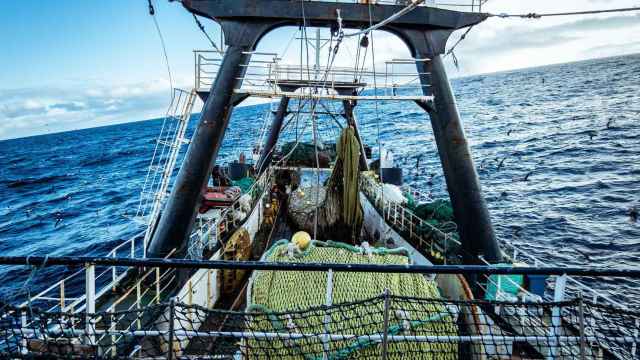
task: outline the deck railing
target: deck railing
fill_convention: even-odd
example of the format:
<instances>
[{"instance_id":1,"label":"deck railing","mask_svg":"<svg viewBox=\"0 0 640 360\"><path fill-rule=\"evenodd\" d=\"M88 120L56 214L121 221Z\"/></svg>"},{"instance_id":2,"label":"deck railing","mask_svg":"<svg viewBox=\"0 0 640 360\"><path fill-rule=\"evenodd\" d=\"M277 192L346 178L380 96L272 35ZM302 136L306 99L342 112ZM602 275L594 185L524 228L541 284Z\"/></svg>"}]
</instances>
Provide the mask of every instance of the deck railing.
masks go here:
<instances>
[{"instance_id":1,"label":"deck railing","mask_svg":"<svg viewBox=\"0 0 640 360\"><path fill-rule=\"evenodd\" d=\"M489 0L448 0L444 1L436 0L426 0L419 4L419 6L424 6L458 11L471 12L482 12L483 5ZM370 3L376 6L387 5L408 5L413 2L410 0L306 0L309 1L321 1L326 2L349 3L354 3L365 4Z\"/></svg>"},{"instance_id":2,"label":"deck railing","mask_svg":"<svg viewBox=\"0 0 640 360\"><path fill-rule=\"evenodd\" d=\"M423 100L424 96L423 89L428 89L428 85L423 85L420 81L420 76L428 76L428 73L418 73L415 65L416 61L429 61L429 59L395 59L386 61L384 70L374 71L368 68L338 67L315 66L283 64L275 53L249 52L252 56L246 67L243 77L237 79L242 81L242 86L234 91L262 97L297 96L311 97L315 95L328 99L340 100L355 96L362 99ZM211 50L195 50L194 54L195 68L195 88L199 91L209 91L219 70L224 53ZM338 88L353 87L354 83L359 95L338 95ZM295 92L286 89L303 89Z\"/></svg>"},{"instance_id":3,"label":"deck railing","mask_svg":"<svg viewBox=\"0 0 640 360\"><path fill-rule=\"evenodd\" d=\"M361 189L391 226L410 242L423 252L429 251L433 256L435 254L442 255L442 260L446 265L447 261L447 251L452 245L459 246L462 245L457 238L457 232L445 232L429 223L417 216L403 204L385 198L380 184L370 175L365 175L361 177ZM427 195L412 190L410 193L417 194L422 198L426 198ZM424 234L428 232L428 236Z\"/></svg>"},{"instance_id":4,"label":"deck railing","mask_svg":"<svg viewBox=\"0 0 640 360\"><path fill-rule=\"evenodd\" d=\"M389 351L396 351L391 343L434 343L469 344L471 348L461 347L462 355L512 356L516 343L528 343L546 358L590 358L604 351L620 358L633 358L637 353L640 312L597 304L581 297L565 299L565 275L558 276L554 283L554 301L528 301L516 303L505 301L462 301L438 299L409 298L386 292L372 299L359 299L354 303L326 305L322 308L301 310L294 313L233 312L194 305L191 298L201 290L191 291L195 285L184 287L188 290L172 299L156 296L163 292L154 288L163 276L173 276L176 266L194 266L201 273L199 282L209 286L214 270L233 268L230 262L195 262L191 265L153 259L127 262L115 259L114 264L141 269L132 288L151 301L139 303L124 300L120 303L101 309L89 305L83 313L44 312L36 308L3 306L0 330L0 355L10 351L19 357L46 351L56 353L66 344L76 344L66 349L67 354L82 351L106 357L131 356L181 356L200 354L191 345L227 340L234 344L234 351L249 351L241 345L251 341L253 351L270 352L274 341L297 341L296 350L319 351L315 356L329 355L354 341L360 344L378 344L389 341ZM328 273L357 271L378 272L414 272L413 268L422 273L448 274L452 272L501 275L515 270L495 267L472 267L422 266L400 267L360 264L345 266L341 264L306 264L310 269L291 263L270 263L269 271L324 271ZM413 318L420 311L455 318L466 316L463 322L476 330L467 334L447 334L441 325L425 333L406 325L406 316ZM378 328L367 333L360 332L360 327L318 331L303 327L316 316L321 323L329 312L331 321L338 321L354 311L362 316L382 319L388 311L388 322L365 320L363 325L378 324ZM517 319L511 331L505 331L488 316L491 311L504 320ZM200 325L211 319L225 318L224 328L200 329ZM541 268L519 268L518 274L541 274ZM586 275L599 271L566 269L570 273ZM265 263L247 262L247 269L261 269ZM206 353L225 355L222 345ZM397 326L412 328L410 333L397 333ZM321 343L327 346L311 350L308 343ZM87 276L96 271L89 261L86 270ZM559 274L561 269L555 268L548 271L551 277ZM268 324L296 324L273 329ZM36 264L43 265L43 259L33 259ZM92 289L87 287L88 297L92 298ZM64 262L55 260L47 267ZM629 276L639 276L638 272L629 272ZM431 348L421 348L425 351L436 351ZM611 273L624 276L625 272ZM130 299L124 294L121 299Z\"/></svg>"},{"instance_id":5,"label":"deck railing","mask_svg":"<svg viewBox=\"0 0 640 360\"><path fill-rule=\"evenodd\" d=\"M420 219L402 204L384 199L379 183L370 176L362 176L362 190L375 204L378 209L382 209L382 213L386 221L424 251L437 251L443 254L449 243L461 246L460 242L450 233L445 233ZM509 277L499 277L495 279L485 277L482 287L485 291L490 283L496 288L496 298L504 300L512 296L502 290L506 286L516 288L519 294L518 301L537 300L553 301L555 295L553 291L546 291L542 297L532 293ZM600 303L626 309L625 304L573 277L567 276L563 281L566 286L566 291L575 296L583 296L596 304ZM537 267L546 263L528 252L521 249L511 242L503 242L502 247L505 258L509 259L514 263L520 262L527 266ZM404 186L403 190L411 195L419 202L432 201L432 197L408 186ZM422 235L416 233L417 226L430 226L433 234L437 234L434 242L432 237L427 238ZM551 278L547 279L548 290L553 288ZM478 259L485 264L490 265L481 255ZM444 261L448 257L444 256Z\"/></svg>"},{"instance_id":6,"label":"deck railing","mask_svg":"<svg viewBox=\"0 0 640 360\"><path fill-rule=\"evenodd\" d=\"M568 291L575 293L581 293L584 297L589 299L594 303L602 303L623 308L627 307L624 304L614 299L610 296L596 289L573 277L569 276L567 277ZM512 243L504 243L502 246L504 255L506 256L514 262L522 262L530 266L536 267L546 263L545 261L539 259L528 251L523 250ZM546 300L550 299L551 295L547 293L546 296Z\"/></svg>"},{"instance_id":7,"label":"deck railing","mask_svg":"<svg viewBox=\"0 0 640 360\"><path fill-rule=\"evenodd\" d=\"M213 250L215 246L237 229L237 228L251 213L242 211L242 202L247 201L252 210L262 197L266 196L273 183L273 174L272 169L268 169L258 178L244 194L229 206L219 210L219 214L212 218L206 219L200 219L197 221L200 225L192 234L189 241L189 250L190 258L195 259L202 259L203 249ZM244 217L237 216L244 213ZM248 199L242 197L249 195Z\"/></svg>"}]
</instances>

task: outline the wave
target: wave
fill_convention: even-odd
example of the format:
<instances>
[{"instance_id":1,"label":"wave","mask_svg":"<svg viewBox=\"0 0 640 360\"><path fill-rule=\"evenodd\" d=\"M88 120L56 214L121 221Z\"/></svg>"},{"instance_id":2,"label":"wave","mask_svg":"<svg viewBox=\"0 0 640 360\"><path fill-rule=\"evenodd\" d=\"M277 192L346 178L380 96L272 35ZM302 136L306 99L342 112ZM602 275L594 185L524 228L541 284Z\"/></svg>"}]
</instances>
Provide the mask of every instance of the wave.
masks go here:
<instances>
[{"instance_id":1,"label":"wave","mask_svg":"<svg viewBox=\"0 0 640 360\"><path fill-rule=\"evenodd\" d=\"M14 180L9 179L5 181L7 188L18 188L30 186L35 185L47 184L56 182L60 180L70 180L72 177L68 175L49 175L51 176L35 177L30 177Z\"/></svg>"}]
</instances>

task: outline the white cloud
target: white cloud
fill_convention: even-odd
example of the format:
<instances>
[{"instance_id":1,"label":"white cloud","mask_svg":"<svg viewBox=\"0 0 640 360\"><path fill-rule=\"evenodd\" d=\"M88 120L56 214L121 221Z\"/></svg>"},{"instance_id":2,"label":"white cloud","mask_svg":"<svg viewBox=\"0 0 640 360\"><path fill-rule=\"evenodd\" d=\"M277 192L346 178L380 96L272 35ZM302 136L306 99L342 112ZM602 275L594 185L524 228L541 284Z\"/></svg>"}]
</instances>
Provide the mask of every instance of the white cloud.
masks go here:
<instances>
[{"instance_id":1,"label":"white cloud","mask_svg":"<svg viewBox=\"0 0 640 360\"><path fill-rule=\"evenodd\" d=\"M124 122L143 120L163 116L170 99L169 84L167 80L160 79L147 82L131 84L122 84L111 87L87 84L87 88L72 87L0 90L0 139L12 138L52 132L57 132Z\"/></svg>"},{"instance_id":2,"label":"white cloud","mask_svg":"<svg viewBox=\"0 0 640 360\"><path fill-rule=\"evenodd\" d=\"M451 61L447 62L452 76L491 72L636 52L640 52L640 43L634 35L640 32L640 15L629 13L590 16L546 18L533 20L492 18L474 28L455 51L460 63L460 71L454 70ZM166 76L150 79L140 76L129 83L108 84L102 79L89 79L83 82L73 81L73 85L61 84L56 87L0 90L0 139L76 129L108 124L132 121L163 116L169 101L170 82ZM494 13L508 13L551 12L637 6L637 0L540 0L535 2L490 0L483 10ZM406 58L410 56L405 44L389 33L377 32L373 41L376 49L375 58L378 70L384 70L384 62L391 59ZM258 51L281 51L285 46L296 28L280 29L267 36ZM353 66L359 46L355 38L344 40L334 66ZM184 67L172 75L175 87L191 88L193 81L192 67ZM284 57L283 63L300 64L299 44L296 39ZM369 51L365 65L371 69L373 57ZM456 42L461 33L454 33L448 44ZM249 99L243 105L266 101ZM323 52L322 62L326 61L326 52ZM313 50L310 50L313 63Z\"/></svg>"}]
</instances>

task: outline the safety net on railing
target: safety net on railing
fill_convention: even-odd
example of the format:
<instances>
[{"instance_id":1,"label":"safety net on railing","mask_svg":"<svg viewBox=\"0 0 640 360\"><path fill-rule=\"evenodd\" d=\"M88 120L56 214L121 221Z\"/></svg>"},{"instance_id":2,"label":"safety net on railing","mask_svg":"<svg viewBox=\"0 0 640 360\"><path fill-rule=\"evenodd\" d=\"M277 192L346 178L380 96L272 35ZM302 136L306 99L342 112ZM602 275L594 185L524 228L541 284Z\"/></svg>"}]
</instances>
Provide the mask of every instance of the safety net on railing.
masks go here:
<instances>
[{"instance_id":1,"label":"safety net on railing","mask_svg":"<svg viewBox=\"0 0 640 360\"><path fill-rule=\"evenodd\" d=\"M591 303L580 299L555 303L518 303L487 301L459 301L413 298L382 294L362 301L283 312L273 312L263 307L250 306L243 312L212 309L172 302L158 304L132 311L90 314L76 313L42 312L34 308L2 306L0 326L0 357L28 357L39 356L73 358L120 358L124 357L165 358L328 359L366 358L382 359L554 358L636 358L640 313Z\"/></svg>"}]
</instances>

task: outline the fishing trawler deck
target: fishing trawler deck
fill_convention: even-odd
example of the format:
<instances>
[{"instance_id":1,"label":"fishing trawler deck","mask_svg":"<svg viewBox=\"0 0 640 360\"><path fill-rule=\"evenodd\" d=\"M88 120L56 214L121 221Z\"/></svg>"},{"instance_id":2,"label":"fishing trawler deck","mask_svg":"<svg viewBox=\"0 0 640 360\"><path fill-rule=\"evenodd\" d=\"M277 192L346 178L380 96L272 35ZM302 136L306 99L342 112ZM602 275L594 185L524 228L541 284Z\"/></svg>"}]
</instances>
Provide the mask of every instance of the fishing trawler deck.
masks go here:
<instances>
[{"instance_id":1,"label":"fishing trawler deck","mask_svg":"<svg viewBox=\"0 0 640 360\"><path fill-rule=\"evenodd\" d=\"M473 12L445 10L415 2L408 4L304 1L300 8L287 1L186 1L181 4L191 12L220 22L228 42L224 51L195 51L195 85L193 91L176 91L159 135L142 192L136 217L146 224L144 232L120 244L104 257L29 257L4 259L4 264L32 266L33 271L45 266L83 266L18 306L2 304L0 327L0 354L16 358L37 356L107 358L222 358L343 359L355 357L390 359L599 358L636 359L640 328L640 311L616 301L578 279L590 276L640 277L640 271L538 267L539 261L510 243L502 247L495 237L441 57L449 33L485 20L476 1L466 2ZM402 172L379 147L376 165L359 132L354 109L358 101L414 101L430 115L450 199L439 199L402 184ZM384 72L357 66L350 68L304 64L284 65L278 54L254 51L257 43L268 30L285 25L310 26L329 27L342 37L344 28L365 29L362 38L379 29L391 31L409 44L413 58L386 61ZM239 156L237 161L213 168L233 107L248 97L281 98L267 107L262 128L255 131L254 162ZM319 108L336 100L342 109L323 108L337 127L318 142ZM196 96L206 99L198 126L191 140L184 139ZM184 145L188 147L178 175L173 173ZM298 111L289 111L289 99L297 100ZM407 64L415 64L416 72L403 69ZM299 133L309 129L308 143Z\"/></svg>"}]
</instances>

